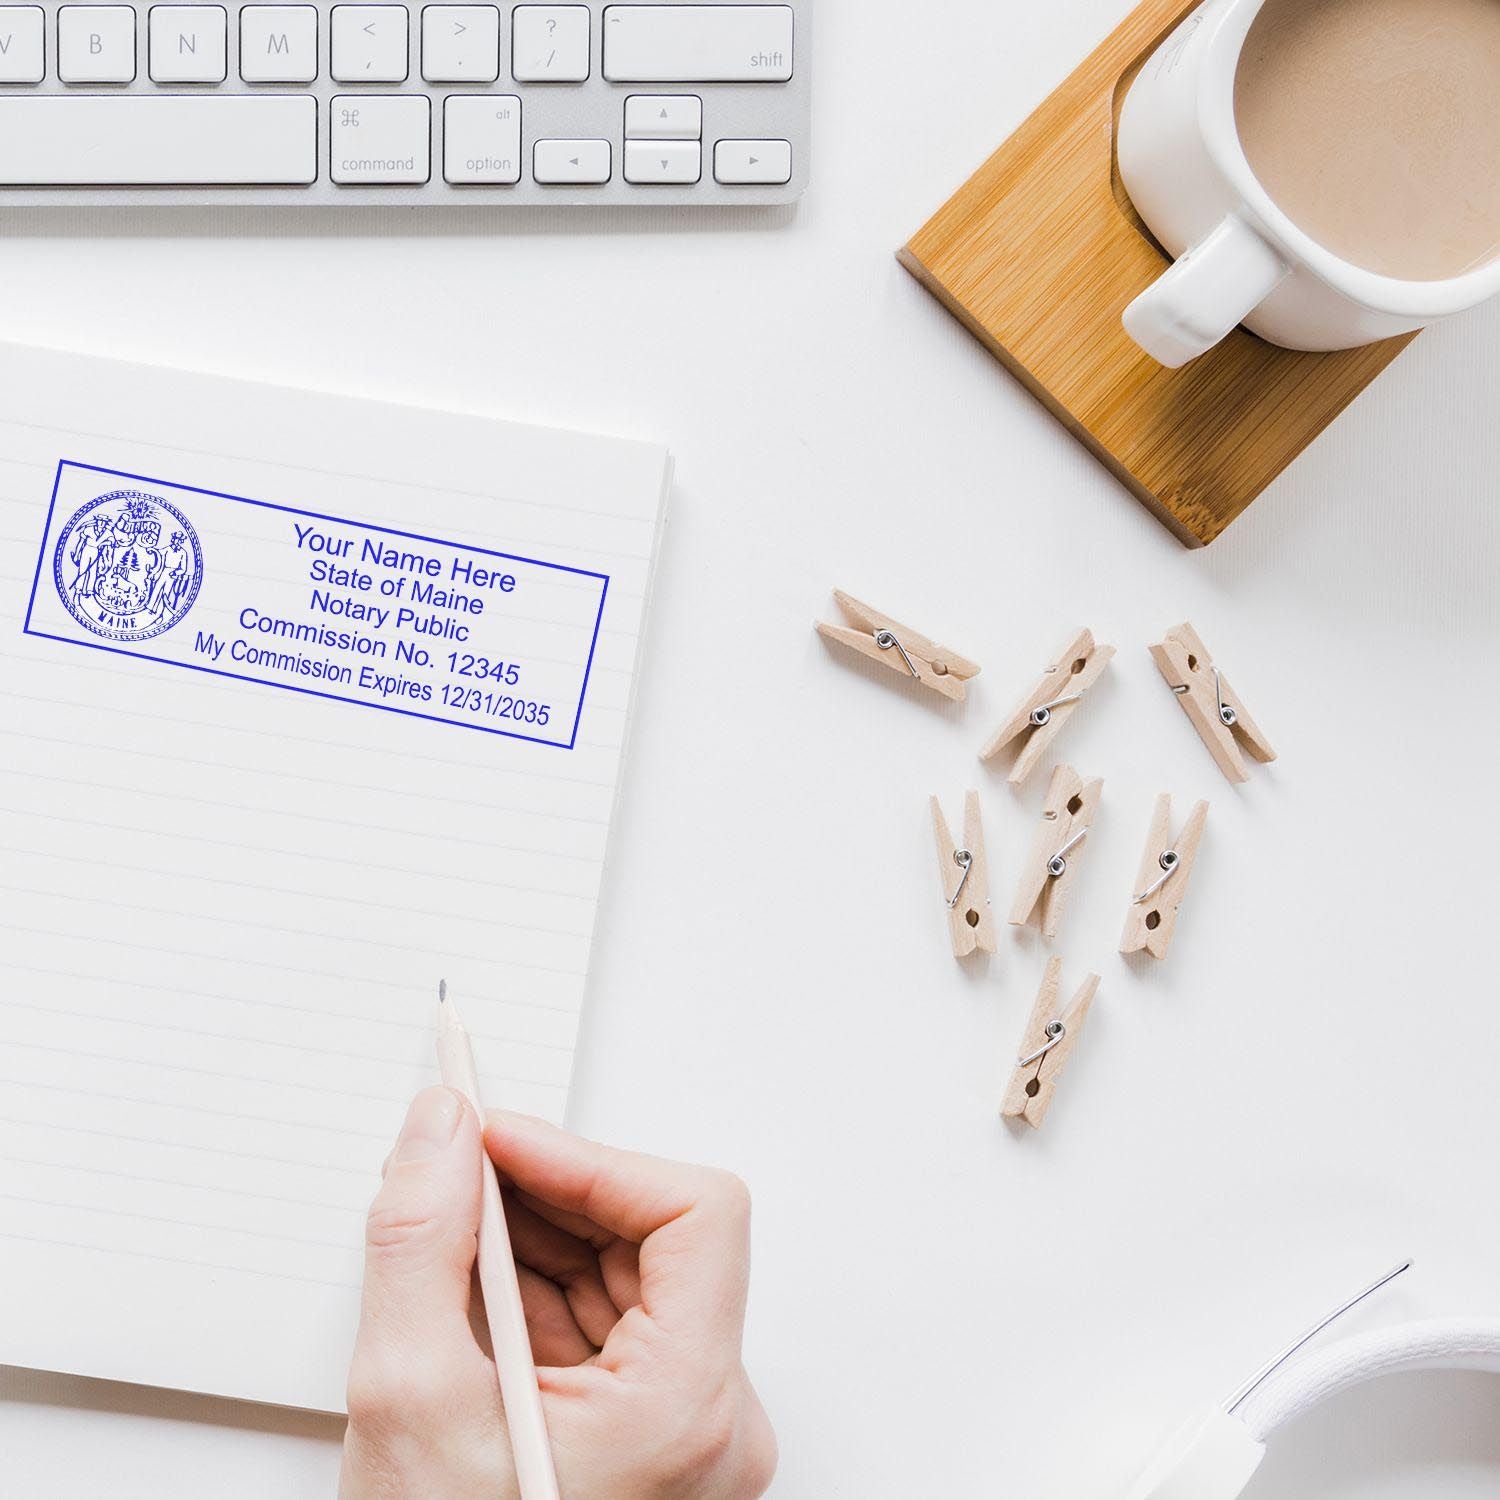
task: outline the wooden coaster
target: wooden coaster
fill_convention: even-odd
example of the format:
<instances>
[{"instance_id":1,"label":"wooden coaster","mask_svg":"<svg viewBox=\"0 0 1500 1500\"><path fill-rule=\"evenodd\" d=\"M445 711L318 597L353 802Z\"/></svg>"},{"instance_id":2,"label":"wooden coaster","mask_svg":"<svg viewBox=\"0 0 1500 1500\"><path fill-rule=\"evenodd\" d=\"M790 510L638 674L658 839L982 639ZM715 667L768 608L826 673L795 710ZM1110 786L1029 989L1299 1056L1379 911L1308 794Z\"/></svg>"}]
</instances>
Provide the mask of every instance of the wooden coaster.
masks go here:
<instances>
[{"instance_id":1,"label":"wooden coaster","mask_svg":"<svg viewBox=\"0 0 1500 1500\"><path fill-rule=\"evenodd\" d=\"M1259 494L1398 354L1413 335L1350 351L1314 355L1279 349L1239 328L1214 350L1177 371L1161 367L1130 340L1120 323L1123 310L1169 263L1128 201L1114 166L1114 133L1127 87L1158 45L1194 6L1194 0L1144 0L899 253L901 262L987 345L1023 383L1189 546L1214 540Z\"/></svg>"}]
</instances>

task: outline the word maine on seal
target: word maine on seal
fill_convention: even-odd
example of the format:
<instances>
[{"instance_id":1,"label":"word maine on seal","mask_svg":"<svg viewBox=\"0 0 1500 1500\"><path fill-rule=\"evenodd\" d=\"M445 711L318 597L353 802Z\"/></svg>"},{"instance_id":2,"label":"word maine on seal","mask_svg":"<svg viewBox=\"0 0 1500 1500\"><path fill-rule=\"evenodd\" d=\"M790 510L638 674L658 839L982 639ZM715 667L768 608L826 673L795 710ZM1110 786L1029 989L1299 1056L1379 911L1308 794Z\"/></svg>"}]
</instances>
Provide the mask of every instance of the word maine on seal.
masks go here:
<instances>
[{"instance_id":1,"label":"word maine on seal","mask_svg":"<svg viewBox=\"0 0 1500 1500\"><path fill-rule=\"evenodd\" d=\"M319 554L312 568L313 580L368 593L377 582L355 562L413 578L412 602L462 608L472 613L482 613L482 602L449 595L434 582L440 579L469 589L494 590L508 594L516 591L516 576L503 570L479 565L466 556L453 556L445 573L442 557L398 548L376 537L355 538L333 534L309 525L293 522L298 550ZM381 583L382 592L398 598L405 592L403 584Z\"/></svg>"}]
</instances>

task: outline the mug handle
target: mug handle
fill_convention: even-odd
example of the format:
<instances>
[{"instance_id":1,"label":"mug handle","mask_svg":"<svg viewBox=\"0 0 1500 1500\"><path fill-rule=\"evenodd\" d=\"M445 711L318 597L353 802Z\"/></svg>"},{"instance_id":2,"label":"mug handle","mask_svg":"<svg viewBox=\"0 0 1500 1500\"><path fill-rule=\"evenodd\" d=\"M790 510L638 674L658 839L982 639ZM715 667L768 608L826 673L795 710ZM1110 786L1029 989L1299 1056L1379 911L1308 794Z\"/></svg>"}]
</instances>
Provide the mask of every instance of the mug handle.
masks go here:
<instances>
[{"instance_id":1,"label":"mug handle","mask_svg":"<svg viewBox=\"0 0 1500 1500\"><path fill-rule=\"evenodd\" d=\"M1289 273L1289 266L1256 230L1238 216L1227 216L1209 236L1186 252L1124 310L1123 324L1130 337L1161 364L1174 369L1207 352L1267 298Z\"/></svg>"}]
</instances>

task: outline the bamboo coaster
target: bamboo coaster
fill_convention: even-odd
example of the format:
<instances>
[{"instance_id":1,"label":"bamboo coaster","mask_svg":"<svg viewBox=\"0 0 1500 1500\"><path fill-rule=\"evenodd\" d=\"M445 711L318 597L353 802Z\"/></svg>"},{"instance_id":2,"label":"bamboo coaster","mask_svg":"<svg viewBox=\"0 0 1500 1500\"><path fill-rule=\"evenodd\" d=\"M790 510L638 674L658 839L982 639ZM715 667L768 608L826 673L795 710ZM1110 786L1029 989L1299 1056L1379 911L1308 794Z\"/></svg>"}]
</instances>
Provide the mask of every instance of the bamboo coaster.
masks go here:
<instances>
[{"instance_id":1,"label":"bamboo coaster","mask_svg":"<svg viewBox=\"0 0 1500 1500\"><path fill-rule=\"evenodd\" d=\"M1177 371L1160 367L1127 337L1119 320L1126 306L1168 263L1131 207L1114 168L1114 128L1129 84L1157 46L1193 7L1195 0L1144 0L898 254L901 261L960 320L1187 545L1198 546L1214 540L1415 336L1330 354L1297 353L1273 347L1239 328L1215 350Z\"/></svg>"}]
</instances>

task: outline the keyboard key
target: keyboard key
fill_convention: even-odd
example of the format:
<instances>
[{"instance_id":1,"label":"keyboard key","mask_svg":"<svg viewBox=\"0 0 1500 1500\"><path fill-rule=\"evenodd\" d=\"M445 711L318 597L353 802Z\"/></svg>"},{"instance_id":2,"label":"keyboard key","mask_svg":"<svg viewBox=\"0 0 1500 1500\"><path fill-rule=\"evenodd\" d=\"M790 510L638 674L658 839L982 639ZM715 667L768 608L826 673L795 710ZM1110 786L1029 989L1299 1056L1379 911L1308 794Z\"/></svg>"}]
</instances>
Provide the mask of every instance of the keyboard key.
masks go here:
<instances>
[{"instance_id":1,"label":"keyboard key","mask_svg":"<svg viewBox=\"0 0 1500 1500\"><path fill-rule=\"evenodd\" d=\"M426 81L488 83L498 80L500 68L499 54L500 14L497 7L485 5L429 5L422 11L422 76Z\"/></svg>"},{"instance_id":2,"label":"keyboard key","mask_svg":"<svg viewBox=\"0 0 1500 1500\"><path fill-rule=\"evenodd\" d=\"M629 82L715 82L748 81L785 82L792 77L794 20L790 5L663 5L631 4L608 6L604 12L603 74L607 80Z\"/></svg>"},{"instance_id":3,"label":"keyboard key","mask_svg":"<svg viewBox=\"0 0 1500 1500\"><path fill-rule=\"evenodd\" d=\"M637 95L626 99L625 134L628 139L699 140L702 133L702 102L699 97L688 95L664 96Z\"/></svg>"},{"instance_id":4,"label":"keyboard key","mask_svg":"<svg viewBox=\"0 0 1500 1500\"><path fill-rule=\"evenodd\" d=\"M169 83L190 82L200 83L224 81L226 77L227 15L222 7L211 5L156 5L149 10L149 73L152 81Z\"/></svg>"},{"instance_id":5,"label":"keyboard key","mask_svg":"<svg viewBox=\"0 0 1500 1500\"><path fill-rule=\"evenodd\" d=\"M715 144L714 173L718 183L733 185L780 185L790 182L792 173L792 150L790 142L783 140L742 140L724 139Z\"/></svg>"},{"instance_id":6,"label":"keyboard key","mask_svg":"<svg viewBox=\"0 0 1500 1500\"><path fill-rule=\"evenodd\" d=\"M590 76L591 27L589 7L578 5L521 5L513 12L513 48L512 69L516 81L535 82L583 82Z\"/></svg>"},{"instance_id":7,"label":"keyboard key","mask_svg":"<svg viewBox=\"0 0 1500 1500\"><path fill-rule=\"evenodd\" d=\"M58 64L59 79L67 83L121 83L134 81L136 73L135 10L127 6L63 6L58 12L59 59Z\"/></svg>"},{"instance_id":8,"label":"keyboard key","mask_svg":"<svg viewBox=\"0 0 1500 1500\"><path fill-rule=\"evenodd\" d=\"M627 181L636 184L691 184L701 179L701 147L698 142L666 141L627 141L625 147L625 163L624 174Z\"/></svg>"},{"instance_id":9,"label":"keyboard key","mask_svg":"<svg viewBox=\"0 0 1500 1500\"><path fill-rule=\"evenodd\" d=\"M251 5L241 9L240 75L247 82L310 83L318 77L318 13L315 7L303 5Z\"/></svg>"},{"instance_id":10,"label":"keyboard key","mask_svg":"<svg viewBox=\"0 0 1500 1500\"><path fill-rule=\"evenodd\" d=\"M34 84L43 81L45 74L44 11L37 6L0 6L0 83Z\"/></svg>"},{"instance_id":11,"label":"keyboard key","mask_svg":"<svg viewBox=\"0 0 1500 1500\"><path fill-rule=\"evenodd\" d=\"M331 177L338 184L422 184L430 178L430 104L426 96L337 95L330 101Z\"/></svg>"},{"instance_id":12,"label":"keyboard key","mask_svg":"<svg viewBox=\"0 0 1500 1500\"><path fill-rule=\"evenodd\" d=\"M612 173L612 155L610 142L603 140L577 140L554 139L536 141L534 149L533 175L537 183L545 185L594 185L608 183Z\"/></svg>"},{"instance_id":13,"label":"keyboard key","mask_svg":"<svg viewBox=\"0 0 1500 1500\"><path fill-rule=\"evenodd\" d=\"M0 183L9 186L112 186L306 185L317 179L317 104L311 96L245 95L144 95L0 97Z\"/></svg>"},{"instance_id":14,"label":"keyboard key","mask_svg":"<svg viewBox=\"0 0 1500 1500\"><path fill-rule=\"evenodd\" d=\"M331 76L338 82L401 82L408 76L408 13L405 5L337 5L332 10Z\"/></svg>"},{"instance_id":15,"label":"keyboard key","mask_svg":"<svg viewBox=\"0 0 1500 1500\"><path fill-rule=\"evenodd\" d=\"M444 178L451 184L514 184L520 180L521 126L522 106L519 97L484 95L480 96L449 96L444 107Z\"/></svg>"}]
</instances>

